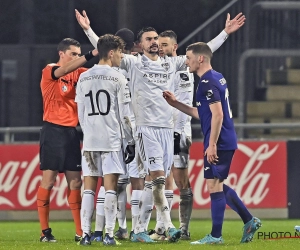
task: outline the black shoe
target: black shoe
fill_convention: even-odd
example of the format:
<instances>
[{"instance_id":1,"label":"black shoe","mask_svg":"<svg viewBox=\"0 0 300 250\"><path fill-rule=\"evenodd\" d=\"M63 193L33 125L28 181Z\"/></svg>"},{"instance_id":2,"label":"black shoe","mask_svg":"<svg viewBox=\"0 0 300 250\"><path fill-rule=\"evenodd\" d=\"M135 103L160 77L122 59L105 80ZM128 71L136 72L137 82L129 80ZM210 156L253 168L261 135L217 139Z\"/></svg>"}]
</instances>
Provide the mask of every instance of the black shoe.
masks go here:
<instances>
[{"instance_id":1,"label":"black shoe","mask_svg":"<svg viewBox=\"0 0 300 250\"><path fill-rule=\"evenodd\" d=\"M81 236L76 233L74 238L75 242L77 242L81 241L82 237L83 236Z\"/></svg>"},{"instance_id":2,"label":"black shoe","mask_svg":"<svg viewBox=\"0 0 300 250\"><path fill-rule=\"evenodd\" d=\"M84 234L86 235L76 244L79 245L91 245L91 238L88 234Z\"/></svg>"},{"instance_id":3,"label":"black shoe","mask_svg":"<svg viewBox=\"0 0 300 250\"><path fill-rule=\"evenodd\" d=\"M134 232L135 231L131 231L129 237L129 239L131 239Z\"/></svg>"},{"instance_id":4,"label":"black shoe","mask_svg":"<svg viewBox=\"0 0 300 250\"><path fill-rule=\"evenodd\" d=\"M43 234L40 238L40 242L49 242L53 243L57 242L57 241L53 235L52 234L52 230L51 228L47 228L49 229L42 230L42 234Z\"/></svg>"}]
</instances>

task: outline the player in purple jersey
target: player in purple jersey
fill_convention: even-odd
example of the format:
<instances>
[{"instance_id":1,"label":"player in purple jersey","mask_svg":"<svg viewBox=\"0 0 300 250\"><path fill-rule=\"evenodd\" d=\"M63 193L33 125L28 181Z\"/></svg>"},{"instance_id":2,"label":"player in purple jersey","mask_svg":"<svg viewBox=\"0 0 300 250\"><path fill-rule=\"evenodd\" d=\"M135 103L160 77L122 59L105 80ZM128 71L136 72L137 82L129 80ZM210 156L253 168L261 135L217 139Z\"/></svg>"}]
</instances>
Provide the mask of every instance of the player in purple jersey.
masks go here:
<instances>
[{"instance_id":1,"label":"player in purple jersey","mask_svg":"<svg viewBox=\"0 0 300 250\"><path fill-rule=\"evenodd\" d=\"M175 96L170 91L164 91L163 96L170 105L195 118L201 120L201 125L204 138L204 177L207 183L207 188L210 192L211 202L212 232L199 240L190 244L220 244L224 242L222 235L222 228L226 204L239 214L245 225L242 238L240 243L245 243L252 240L254 234L261 225L261 221L257 218L251 215L234 190L224 184L224 180L228 177L230 166L234 153L237 148L237 141L233 123L231 111L228 99L229 95L226 81L223 75L213 70L211 65L212 51L206 43L198 42L188 46L186 53L186 63L189 68L191 73L196 73L200 78L196 94L196 104L197 108L191 107L176 100Z\"/></svg>"}]
</instances>

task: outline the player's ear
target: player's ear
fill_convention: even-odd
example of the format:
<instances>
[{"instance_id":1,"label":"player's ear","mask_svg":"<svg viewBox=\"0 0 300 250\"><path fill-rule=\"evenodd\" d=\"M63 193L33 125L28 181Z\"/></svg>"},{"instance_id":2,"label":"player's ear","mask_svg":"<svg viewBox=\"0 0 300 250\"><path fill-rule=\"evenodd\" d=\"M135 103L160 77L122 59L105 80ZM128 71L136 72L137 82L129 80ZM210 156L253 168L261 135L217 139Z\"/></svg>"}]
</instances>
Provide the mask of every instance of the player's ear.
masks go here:
<instances>
[{"instance_id":1,"label":"player's ear","mask_svg":"<svg viewBox=\"0 0 300 250\"><path fill-rule=\"evenodd\" d=\"M201 63L203 62L203 59L201 55L198 55L198 62Z\"/></svg>"},{"instance_id":2,"label":"player's ear","mask_svg":"<svg viewBox=\"0 0 300 250\"><path fill-rule=\"evenodd\" d=\"M178 44L174 44L174 51L177 51L178 47Z\"/></svg>"},{"instance_id":3,"label":"player's ear","mask_svg":"<svg viewBox=\"0 0 300 250\"><path fill-rule=\"evenodd\" d=\"M111 49L108 53L108 58L112 58L114 54L114 51L112 50Z\"/></svg>"}]
</instances>

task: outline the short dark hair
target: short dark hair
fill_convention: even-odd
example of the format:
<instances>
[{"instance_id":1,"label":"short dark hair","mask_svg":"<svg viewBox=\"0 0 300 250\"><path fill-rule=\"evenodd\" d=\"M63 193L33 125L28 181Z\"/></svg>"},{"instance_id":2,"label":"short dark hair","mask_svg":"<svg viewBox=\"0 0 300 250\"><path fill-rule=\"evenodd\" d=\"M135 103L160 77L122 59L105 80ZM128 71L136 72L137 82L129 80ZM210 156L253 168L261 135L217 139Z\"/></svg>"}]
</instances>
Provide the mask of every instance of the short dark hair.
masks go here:
<instances>
[{"instance_id":1,"label":"short dark hair","mask_svg":"<svg viewBox=\"0 0 300 250\"><path fill-rule=\"evenodd\" d=\"M141 42L141 38L144 33L147 32L153 31L157 33L157 31L152 27L143 27L137 34L137 39L140 43Z\"/></svg>"},{"instance_id":2,"label":"short dark hair","mask_svg":"<svg viewBox=\"0 0 300 250\"><path fill-rule=\"evenodd\" d=\"M176 44L177 42L177 36L175 32L171 30L167 30L162 32L159 34L159 37L168 37L175 40Z\"/></svg>"},{"instance_id":3,"label":"short dark hair","mask_svg":"<svg viewBox=\"0 0 300 250\"><path fill-rule=\"evenodd\" d=\"M196 42L198 43L194 43L187 46L186 51L192 51L193 54L199 54L207 56L210 60L211 59L213 55L211 50L209 46L206 43L202 42Z\"/></svg>"},{"instance_id":4,"label":"short dark hair","mask_svg":"<svg viewBox=\"0 0 300 250\"><path fill-rule=\"evenodd\" d=\"M57 50L58 52L61 51L65 52L66 50L70 49L71 44L72 45L80 48L81 47L80 43L76 40L71 38L66 38L62 40L58 45Z\"/></svg>"},{"instance_id":5,"label":"short dark hair","mask_svg":"<svg viewBox=\"0 0 300 250\"><path fill-rule=\"evenodd\" d=\"M131 30L126 28L121 28L123 29L118 30L115 35L120 37L125 43L125 50L131 50L134 45L134 34Z\"/></svg>"},{"instance_id":6,"label":"short dark hair","mask_svg":"<svg viewBox=\"0 0 300 250\"><path fill-rule=\"evenodd\" d=\"M123 50L124 48L124 41L118 36L116 36L111 34L107 34L100 37L97 43L97 47L99 56L100 59L107 58L108 52L111 50L115 50L119 49Z\"/></svg>"}]
</instances>

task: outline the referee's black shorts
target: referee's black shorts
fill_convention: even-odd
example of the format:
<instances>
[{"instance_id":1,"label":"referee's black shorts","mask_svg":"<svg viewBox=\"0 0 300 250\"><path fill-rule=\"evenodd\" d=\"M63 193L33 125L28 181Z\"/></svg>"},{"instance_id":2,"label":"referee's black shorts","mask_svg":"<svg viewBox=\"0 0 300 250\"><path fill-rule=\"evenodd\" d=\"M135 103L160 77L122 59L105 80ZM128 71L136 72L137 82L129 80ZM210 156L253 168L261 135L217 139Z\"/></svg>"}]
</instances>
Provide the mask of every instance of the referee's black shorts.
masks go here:
<instances>
[{"instance_id":1,"label":"referee's black shorts","mask_svg":"<svg viewBox=\"0 0 300 250\"><path fill-rule=\"evenodd\" d=\"M49 170L58 171L61 173L65 172L66 170L71 171L81 171L81 157L80 140L79 135L75 127L68 127L62 126L47 122L44 122L40 135L40 170Z\"/></svg>"}]
</instances>

